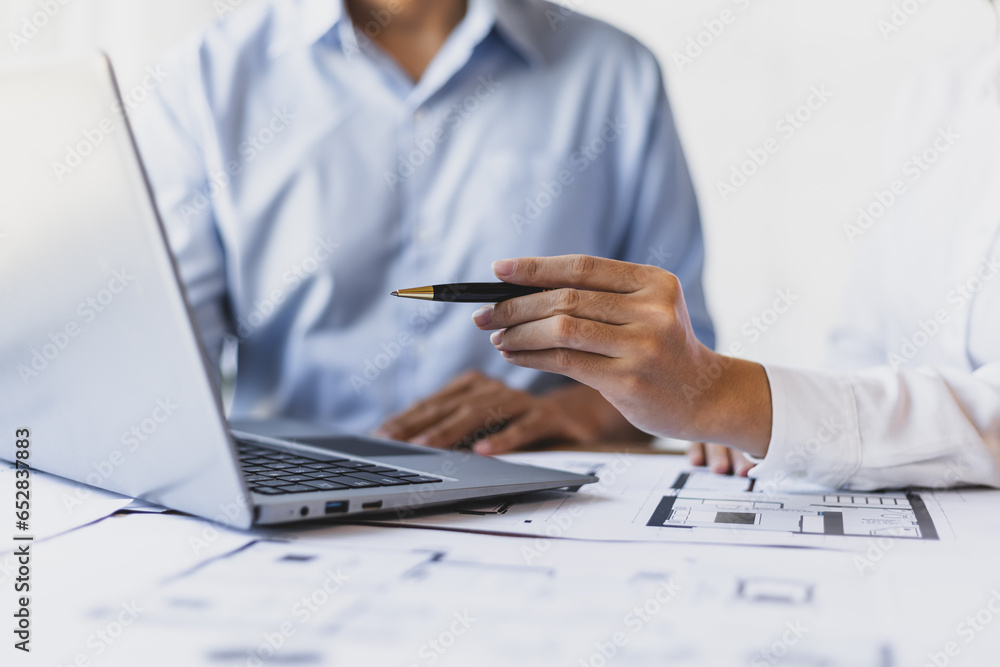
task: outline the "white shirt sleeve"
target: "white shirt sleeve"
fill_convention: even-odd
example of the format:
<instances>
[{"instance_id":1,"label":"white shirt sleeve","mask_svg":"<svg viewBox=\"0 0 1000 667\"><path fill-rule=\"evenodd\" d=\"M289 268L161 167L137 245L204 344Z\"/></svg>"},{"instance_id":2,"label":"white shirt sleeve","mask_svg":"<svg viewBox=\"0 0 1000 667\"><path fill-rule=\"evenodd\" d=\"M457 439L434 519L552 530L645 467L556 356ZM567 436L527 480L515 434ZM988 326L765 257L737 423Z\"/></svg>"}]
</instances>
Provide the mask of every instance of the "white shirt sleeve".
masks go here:
<instances>
[{"instance_id":1,"label":"white shirt sleeve","mask_svg":"<svg viewBox=\"0 0 1000 667\"><path fill-rule=\"evenodd\" d=\"M884 366L852 373L809 371L768 365L766 370L771 387L773 414L772 436L766 458L751 471L753 478L778 484L808 482L830 487L864 490L910 486L941 487L976 483L1000 488L1000 363L986 365L972 373L942 366L897 370Z\"/></svg>"}]
</instances>

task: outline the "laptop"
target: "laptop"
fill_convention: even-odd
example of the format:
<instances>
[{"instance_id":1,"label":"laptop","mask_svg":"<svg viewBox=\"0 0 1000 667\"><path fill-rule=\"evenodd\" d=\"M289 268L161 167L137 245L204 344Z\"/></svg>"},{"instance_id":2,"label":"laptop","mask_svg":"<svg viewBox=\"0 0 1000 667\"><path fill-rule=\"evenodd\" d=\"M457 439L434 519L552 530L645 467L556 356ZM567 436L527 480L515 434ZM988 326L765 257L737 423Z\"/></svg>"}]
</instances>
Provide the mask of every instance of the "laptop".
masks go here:
<instances>
[{"instance_id":1,"label":"laptop","mask_svg":"<svg viewBox=\"0 0 1000 667\"><path fill-rule=\"evenodd\" d=\"M405 514L422 507L587 484L597 478L480 457L468 451L443 451L338 431L332 427L282 420L228 424L150 189L123 107L109 59L99 55L67 60L41 61L0 70L0 125L3 129L0 175L0 458L12 461L25 449L32 468L241 528L394 511Z\"/></svg>"}]
</instances>

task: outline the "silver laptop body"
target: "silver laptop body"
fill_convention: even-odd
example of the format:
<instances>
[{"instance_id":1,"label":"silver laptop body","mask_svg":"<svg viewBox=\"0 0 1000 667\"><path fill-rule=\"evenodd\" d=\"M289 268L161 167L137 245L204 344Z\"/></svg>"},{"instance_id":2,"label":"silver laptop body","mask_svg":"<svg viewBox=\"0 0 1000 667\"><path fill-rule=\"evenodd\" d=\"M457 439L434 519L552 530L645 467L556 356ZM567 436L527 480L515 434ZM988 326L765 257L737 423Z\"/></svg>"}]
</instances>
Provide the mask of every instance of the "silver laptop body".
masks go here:
<instances>
[{"instance_id":1,"label":"silver laptop body","mask_svg":"<svg viewBox=\"0 0 1000 667\"><path fill-rule=\"evenodd\" d=\"M432 450L397 442L334 432L314 425L282 421L228 425L125 117L109 61L103 55L79 59L44 61L0 70L0 127L6 128L0 146L0 458L14 462L17 450L26 448L33 468L239 527L391 511L407 513L418 507L585 484L596 478L502 462L465 452Z\"/></svg>"}]
</instances>

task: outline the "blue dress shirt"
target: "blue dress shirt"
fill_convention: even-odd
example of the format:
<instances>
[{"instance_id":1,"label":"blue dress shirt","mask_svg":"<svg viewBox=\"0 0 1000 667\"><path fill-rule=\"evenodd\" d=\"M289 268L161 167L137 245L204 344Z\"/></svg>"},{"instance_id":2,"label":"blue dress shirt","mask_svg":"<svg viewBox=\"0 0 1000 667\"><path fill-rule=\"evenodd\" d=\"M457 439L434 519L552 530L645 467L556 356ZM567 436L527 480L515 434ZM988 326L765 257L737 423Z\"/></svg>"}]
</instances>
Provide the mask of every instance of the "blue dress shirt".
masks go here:
<instances>
[{"instance_id":1,"label":"blue dress shirt","mask_svg":"<svg viewBox=\"0 0 1000 667\"><path fill-rule=\"evenodd\" d=\"M403 300L388 296L392 289L435 283L494 280L490 262L507 257L583 253L662 266L681 279L696 334L709 347L715 341L702 290L703 243L697 205L657 63L648 50L617 29L554 5L528 0L469 0L468 11L416 84L371 39L393 15L387 9L354 27L340 0L275 0L244 8L174 53L165 64L166 79L134 119L138 140L206 349L216 361L227 333L238 337L238 371L232 418L287 416L326 421L352 431L367 430L473 367L519 388L541 393L566 379L508 365L469 320L475 306Z\"/></svg>"}]
</instances>

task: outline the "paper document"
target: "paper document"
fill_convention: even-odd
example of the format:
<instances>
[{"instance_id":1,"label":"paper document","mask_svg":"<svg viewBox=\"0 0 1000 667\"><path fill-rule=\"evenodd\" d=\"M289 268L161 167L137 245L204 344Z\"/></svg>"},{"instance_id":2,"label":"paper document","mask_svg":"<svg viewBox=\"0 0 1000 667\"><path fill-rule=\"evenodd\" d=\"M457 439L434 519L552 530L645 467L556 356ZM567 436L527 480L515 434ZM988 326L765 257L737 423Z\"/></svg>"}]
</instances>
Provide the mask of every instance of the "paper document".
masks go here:
<instances>
[{"instance_id":1,"label":"paper document","mask_svg":"<svg viewBox=\"0 0 1000 667\"><path fill-rule=\"evenodd\" d=\"M52 536L84 525L108 516L131 503L131 498L35 470L30 470L30 516L23 534L33 536L36 540ZM14 506L17 479L11 463L0 462L0 495L10 506ZM14 551L13 541L3 540L0 544L0 554Z\"/></svg>"},{"instance_id":2,"label":"paper document","mask_svg":"<svg viewBox=\"0 0 1000 667\"><path fill-rule=\"evenodd\" d=\"M450 510L403 511L380 522L496 533L585 539L750 544L839 548L862 548L864 539L878 538L931 542L960 538L979 539L981 522L970 521L971 510L980 502L1000 502L1000 492L988 490L941 492L923 490L877 493L818 490L790 492L762 488L751 479L713 474L701 469L692 469L683 458L668 456L557 452L509 455L509 460L599 476L601 482L576 489L527 494L521 497L469 503Z\"/></svg>"},{"instance_id":3,"label":"paper document","mask_svg":"<svg viewBox=\"0 0 1000 667\"><path fill-rule=\"evenodd\" d=\"M850 571L842 554L815 552L812 562L794 562L787 553L780 564L759 556L737 565L720 558L713 562L668 557L653 568L635 568L625 559L615 568L592 567L590 571L455 559L449 551L429 552L343 546L333 539L325 543L257 543L169 582L145 602L141 618L99 661L101 667L131 667L155 645L163 664L197 666L277 664L304 665L503 666L580 666L618 663L639 667L772 663L777 656L786 664L858 667L891 667L895 648L877 627L875 608L856 609L835 624L823 622L852 605L864 582ZM815 579L814 571L845 575L844 585ZM578 549L573 561L588 560ZM717 641L724 628L726 641Z\"/></svg>"},{"instance_id":4,"label":"paper document","mask_svg":"<svg viewBox=\"0 0 1000 667\"><path fill-rule=\"evenodd\" d=\"M149 597L165 582L189 572L213 559L241 548L255 539L252 533L239 531L191 517L144 513L110 517L82 528L31 544L31 620L34 638L31 652L23 662L0 662L8 667L43 665L86 665L98 667L112 646L146 614ZM6 591L13 589L14 577L18 576L18 562L11 553L0 557L0 586ZM15 599L13 595L0 595L0 613L6 618L12 618ZM146 655L134 664L152 667L160 664L154 655Z\"/></svg>"}]
</instances>

